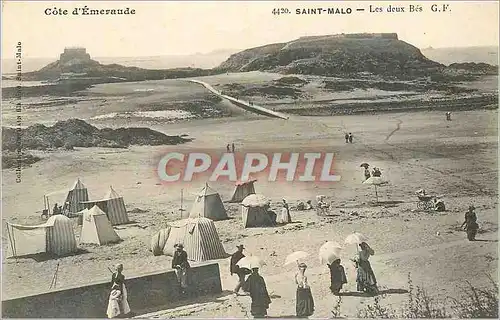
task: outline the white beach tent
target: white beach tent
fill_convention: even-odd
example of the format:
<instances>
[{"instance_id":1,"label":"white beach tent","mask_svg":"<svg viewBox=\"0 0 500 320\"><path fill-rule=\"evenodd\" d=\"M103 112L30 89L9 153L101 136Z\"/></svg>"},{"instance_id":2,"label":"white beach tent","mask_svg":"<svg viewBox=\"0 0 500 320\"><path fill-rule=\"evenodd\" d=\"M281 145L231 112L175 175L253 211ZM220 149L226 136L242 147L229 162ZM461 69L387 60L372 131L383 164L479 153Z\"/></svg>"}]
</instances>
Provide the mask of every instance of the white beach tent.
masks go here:
<instances>
[{"instance_id":1,"label":"white beach tent","mask_svg":"<svg viewBox=\"0 0 500 320\"><path fill-rule=\"evenodd\" d=\"M173 222L170 222L167 228L162 230L152 237L152 245L151 250L158 253L156 246L163 245L161 248L164 255L172 256L175 250L174 245L179 243L183 244L184 249L187 253L188 259L194 261L202 261L226 258L229 256L225 251L218 235L217 230L213 221L207 218L189 218Z\"/></svg>"},{"instance_id":2,"label":"white beach tent","mask_svg":"<svg viewBox=\"0 0 500 320\"><path fill-rule=\"evenodd\" d=\"M79 242L84 243L97 244L102 245L110 243L115 243L121 240L117 233L116 233L106 215L98 206L93 206L90 210L86 209L82 212L83 216L82 228L80 237Z\"/></svg>"},{"instance_id":3,"label":"white beach tent","mask_svg":"<svg viewBox=\"0 0 500 320\"><path fill-rule=\"evenodd\" d=\"M214 221L227 219L228 217L222 201L220 195L206 184L205 186L196 197L193 204L189 217L192 218L205 217L214 220Z\"/></svg>"},{"instance_id":4,"label":"white beach tent","mask_svg":"<svg viewBox=\"0 0 500 320\"><path fill-rule=\"evenodd\" d=\"M76 240L71 219L63 215L54 215L49 218L46 223L39 225L29 226L7 223L8 239L12 255L16 257L40 253L50 253L61 256L77 251Z\"/></svg>"},{"instance_id":5,"label":"white beach tent","mask_svg":"<svg viewBox=\"0 0 500 320\"><path fill-rule=\"evenodd\" d=\"M244 200L247 196L251 194L255 194L255 191L254 184L257 180L253 179L245 182L238 182L235 184L235 188L232 196L230 201L228 202L240 202Z\"/></svg>"},{"instance_id":6,"label":"white beach tent","mask_svg":"<svg viewBox=\"0 0 500 320\"><path fill-rule=\"evenodd\" d=\"M105 212L108 218L112 225L117 225L124 224L130 222L126 209L123 198L110 186L110 188L106 194L102 199L93 201L85 201L81 202L85 208L90 209L95 206L98 206L101 210Z\"/></svg>"},{"instance_id":7,"label":"white beach tent","mask_svg":"<svg viewBox=\"0 0 500 320\"><path fill-rule=\"evenodd\" d=\"M242 218L243 224L245 228L252 227L260 227L271 226L273 223L271 218L268 212L270 201L264 196L260 194L251 194L244 199L241 204L242 208Z\"/></svg>"}]
</instances>

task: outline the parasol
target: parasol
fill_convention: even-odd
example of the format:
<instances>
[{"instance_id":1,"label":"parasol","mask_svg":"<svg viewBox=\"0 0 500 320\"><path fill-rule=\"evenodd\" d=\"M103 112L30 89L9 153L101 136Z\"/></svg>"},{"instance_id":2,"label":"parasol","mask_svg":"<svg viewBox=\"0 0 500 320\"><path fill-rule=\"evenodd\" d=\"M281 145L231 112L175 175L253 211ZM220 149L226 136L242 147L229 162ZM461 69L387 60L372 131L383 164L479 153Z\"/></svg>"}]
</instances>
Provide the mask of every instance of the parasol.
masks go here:
<instances>
[{"instance_id":1,"label":"parasol","mask_svg":"<svg viewBox=\"0 0 500 320\"><path fill-rule=\"evenodd\" d=\"M364 167L366 170L369 166L369 164L367 163L363 163L359 166L362 167Z\"/></svg>"},{"instance_id":2,"label":"parasol","mask_svg":"<svg viewBox=\"0 0 500 320\"><path fill-rule=\"evenodd\" d=\"M368 240L368 238L362 234L357 232L356 232L352 234L351 234L346 237L345 242L347 244L359 244Z\"/></svg>"},{"instance_id":3,"label":"parasol","mask_svg":"<svg viewBox=\"0 0 500 320\"><path fill-rule=\"evenodd\" d=\"M285 260L284 266L286 266L296 262L298 263L299 260L302 260L309 256L309 253L308 253L304 251L297 251L288 255Z\"/></svg>"},{"instance_id":4,"label":"parasol","mask_svg":"<svg viewBox=\"0 0 500 320\"><path fill-rule=\"evenodd\" d=\"M256 256L246 256L237 262L237 265L241 268L251 269L254 268L260 268L266 264L260 257Z\"/></svg>"},{"instance_id":5,"label":"parasol","mask_svg":"<svg viewBox=\"0 0 500 320\"><path fill-rule=\"evenodd\" d=\"M328 241L321 246L319 250L319 257L320 263L325 263L330 264L334 261L338 259L340 259L341 248L340 244L336 243L337 242Z\"/></svg>"}]
</instances>

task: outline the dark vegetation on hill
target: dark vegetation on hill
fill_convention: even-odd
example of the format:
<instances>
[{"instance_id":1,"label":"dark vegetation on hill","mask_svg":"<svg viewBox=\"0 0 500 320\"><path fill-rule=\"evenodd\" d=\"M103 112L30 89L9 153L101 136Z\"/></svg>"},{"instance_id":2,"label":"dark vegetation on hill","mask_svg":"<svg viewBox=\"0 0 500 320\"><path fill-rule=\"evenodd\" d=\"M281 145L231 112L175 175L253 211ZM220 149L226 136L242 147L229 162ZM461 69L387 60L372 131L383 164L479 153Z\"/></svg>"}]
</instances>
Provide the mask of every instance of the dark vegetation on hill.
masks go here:
<instances>
[{"instance_id":1,"label":"dark vegetation on hill","mask_svg":"<svg viewBox=\"0 0 500 320\"><path fill-rule=\"evenodd\" d=\"M356 73L367 72L379 75L395 77L415 77L428 75L439 71L444 66L425 57L418 48L398 39L396 34L385 34L379 35L361 34L359 35L331 35L325 36L303 37L287 43L273 44L245 50L239 53L234 54L219 66L220 69L235 72L242 71L263 71L278 72L286 74L306 74L328 76L343 76Z\"/></svg>"},{"instance_id":2,"label":"dark vegetation on hill","mask_svg":"<svg viewBox=\"0 0 500 320\"><path fill-rule=\"evenodd\" d=\"M99 129L79 119L72 119L64 121L60 121L50 127L38 124L22 129L18 133L16 129L6 127L2 128L2 136L3 150L14 152L19 147L18 136L21 137L22 150L45 150L55 148L62 148L71 149L74 147L102 147L125 148L131 145L175 145L191 141L191 139L185 138L178 136L169 136L159 132L146 128L123 128L113 129L107 128Z\"/></svg>"}]
</instances>

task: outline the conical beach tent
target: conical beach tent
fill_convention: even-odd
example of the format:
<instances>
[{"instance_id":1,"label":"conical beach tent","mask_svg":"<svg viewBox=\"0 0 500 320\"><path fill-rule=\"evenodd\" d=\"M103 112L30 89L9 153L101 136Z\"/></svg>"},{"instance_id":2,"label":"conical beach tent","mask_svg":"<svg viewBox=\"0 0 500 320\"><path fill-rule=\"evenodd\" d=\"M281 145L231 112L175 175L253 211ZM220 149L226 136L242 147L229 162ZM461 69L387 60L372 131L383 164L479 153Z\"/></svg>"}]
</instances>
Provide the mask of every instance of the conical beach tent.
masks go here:
<instances>
[{"instance_id":1,"label":"conical beach tent","mask_svg":"<svg viewBox=\"0 0 500 320\"><path fill-rule=\"evenodd\" d=\"M98 206L101 210L105 212L108 218L112 225L117 225L124 224L130 222L126 209L123 198L110 186L109 190L106 194L103 199L94 201L85 201L81 202L85 208L90 209L95 206Z\"/></svg>"},{"instance_id":2,"label":"conical beach tent","mask_svg":"<svg viewBox=\"0 0 500 320\"><path fill-rule=\"evenodd\" d=\"M264 196L259 194L253 194L246 197L241 204L242 208L242 216L243 224L245 228L252 227L261 227L270 226L273 224L270 216L268 213L269 205L270 201Z\"/></svg>"},{"instance_id":3,"label":"conical beach tent","mask_svg":"<svg viewBox=\"0 0 500 320\"><path fill-rule=\"evenodd\" d=\"M63 212L73 213L77 213L85 208L82 202L89 200L87 188L83 184L78 177L78 179L68 193L65 201L63 207Z\"/></svg>"},{"instance_id":4,"label":"conical beach tent","mask_svg":"<svg viewBox=\"0 0 500 320\"><path fill-rule=\"evenodd\" d=\"M225 251L223 246L219 238L214 222L206 218L189 218L170 223L163 233L163 237L167 236L163 250L163 254L172 256L175 250L174 245L180 243L184 245L184 249L187 253L188 259L192 261L202 261L226 258L229 256ZM152 237L156 240L158 235Z\"/></svg>"},{"instance_id":5,"label":"conical beach tent","mask_svg":"<svg viewBox=\"0 0 500 320\"><path fill-rule=\"evenodd\" d=\"M8 239L10 246L12 256L22 256L40 253L51 253L60 256L66 255L76 251L77 247L76 240L71 219L63 215L54 215L49 218L46 223L40 225L28 226L7 223Z\"/></svg>"},{"instance_id":6,"label":"conical beach tent","mask_svg":"<svg viewBox=\"0 0 500 320\"><path fill-rule=\"evenodd\" d=\"M83 221L81 233L80 238L80 243L86 243L103 245L105 244L119 242L120 238L113 228L105 213L97 206L93 206L90 210L85 210L83 213Z\"/></svg>"},{"instance_id":7,"label":"conical beach tent","mask_svg":"<svg viewBox=\"0 0 500 320\"><path fill-rule=\"evenodd\" d=\"M205 186L196 197L193 204L189 217L194 218L203 217L211 219L215 221L220 220L227 219L228 217L222 201L219 194L211 188L206 184Z\"/></svg>"},{"instance_id":8,"label":"conical beach tent","mask_svg":"<svg viewBox=\"0 0 500 320\"><path fill-rule=\"evenodd\" d=\"M251 194L255 194L254 182L255 184L256 180L255 180L256 179L245 182L237 182L231 200L228 202L240 202L244 200L247 196Z\"/></svg>"}]
</instances>

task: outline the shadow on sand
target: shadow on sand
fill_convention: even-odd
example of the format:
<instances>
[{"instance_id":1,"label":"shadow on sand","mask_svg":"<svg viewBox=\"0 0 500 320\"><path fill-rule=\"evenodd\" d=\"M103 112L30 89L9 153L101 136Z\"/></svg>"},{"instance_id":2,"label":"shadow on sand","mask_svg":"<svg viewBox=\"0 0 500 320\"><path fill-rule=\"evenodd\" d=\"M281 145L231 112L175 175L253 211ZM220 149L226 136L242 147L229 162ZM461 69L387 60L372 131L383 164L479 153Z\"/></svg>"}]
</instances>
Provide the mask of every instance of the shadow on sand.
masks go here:
<instances>
[{"instance_id":1,"label":"shadow on sand","mask_svg":"<svg viewBox=\"0 0 500 320\"><path fill-rule=\"evenodd\" d=\"M152 313L164 310L172 309L184 306L196 304L210 303L211 302L219 304L224 302L226 300L222 298L224 298L234 294L234 292L230 290L225 290L220 293L213 295L207 295L196 297L191 297L181 298L177 301L173 301L164 305L156 306L143 309L139 310L135 310L135 316L146 315L144 314Z\"/></svg>"},{"instance_id":2,"label":"shadow on sand","mask_svg":"<svg viewBox=\"0 0 500 320\"><path fill-rule=\"evenodd\" d=\"M405 289L385 289L379 291L378 295L393 294L404 294L409 293L409 291ZM340 294L340 296L344 296L361 297L371 297L376 296L376 295L367 293L363 292L359 292L353 291L355 292L344 292Z\"/></svg>"},{"instance_id":3,"label":"shadow on sand","mask_svg":"<svg viewBox=\"0 0 500 320\"><path fill-rule=\"evenodd\" d=\"M72 256L82 255L83 254L89 253L91 252L87 250L82 248L78 248L75 252L61 256L56 255L49 253L40 253L21 256L16 256L18 257L10 256L6 259L13 260L28 259L32 259L36 261L37 262L42 262L52 260L56 260L60 258Z\"/></svg>"},{"instance_id":4,"label":"shadow on sand","mask_svg":"<svg viewBox=\"0 0 500 320\"><path fill-rule=\"evenodd\" d=\"M477 239L474 241L481 242L498 242L498 239Z\"/></svg>"}]
</instances>

